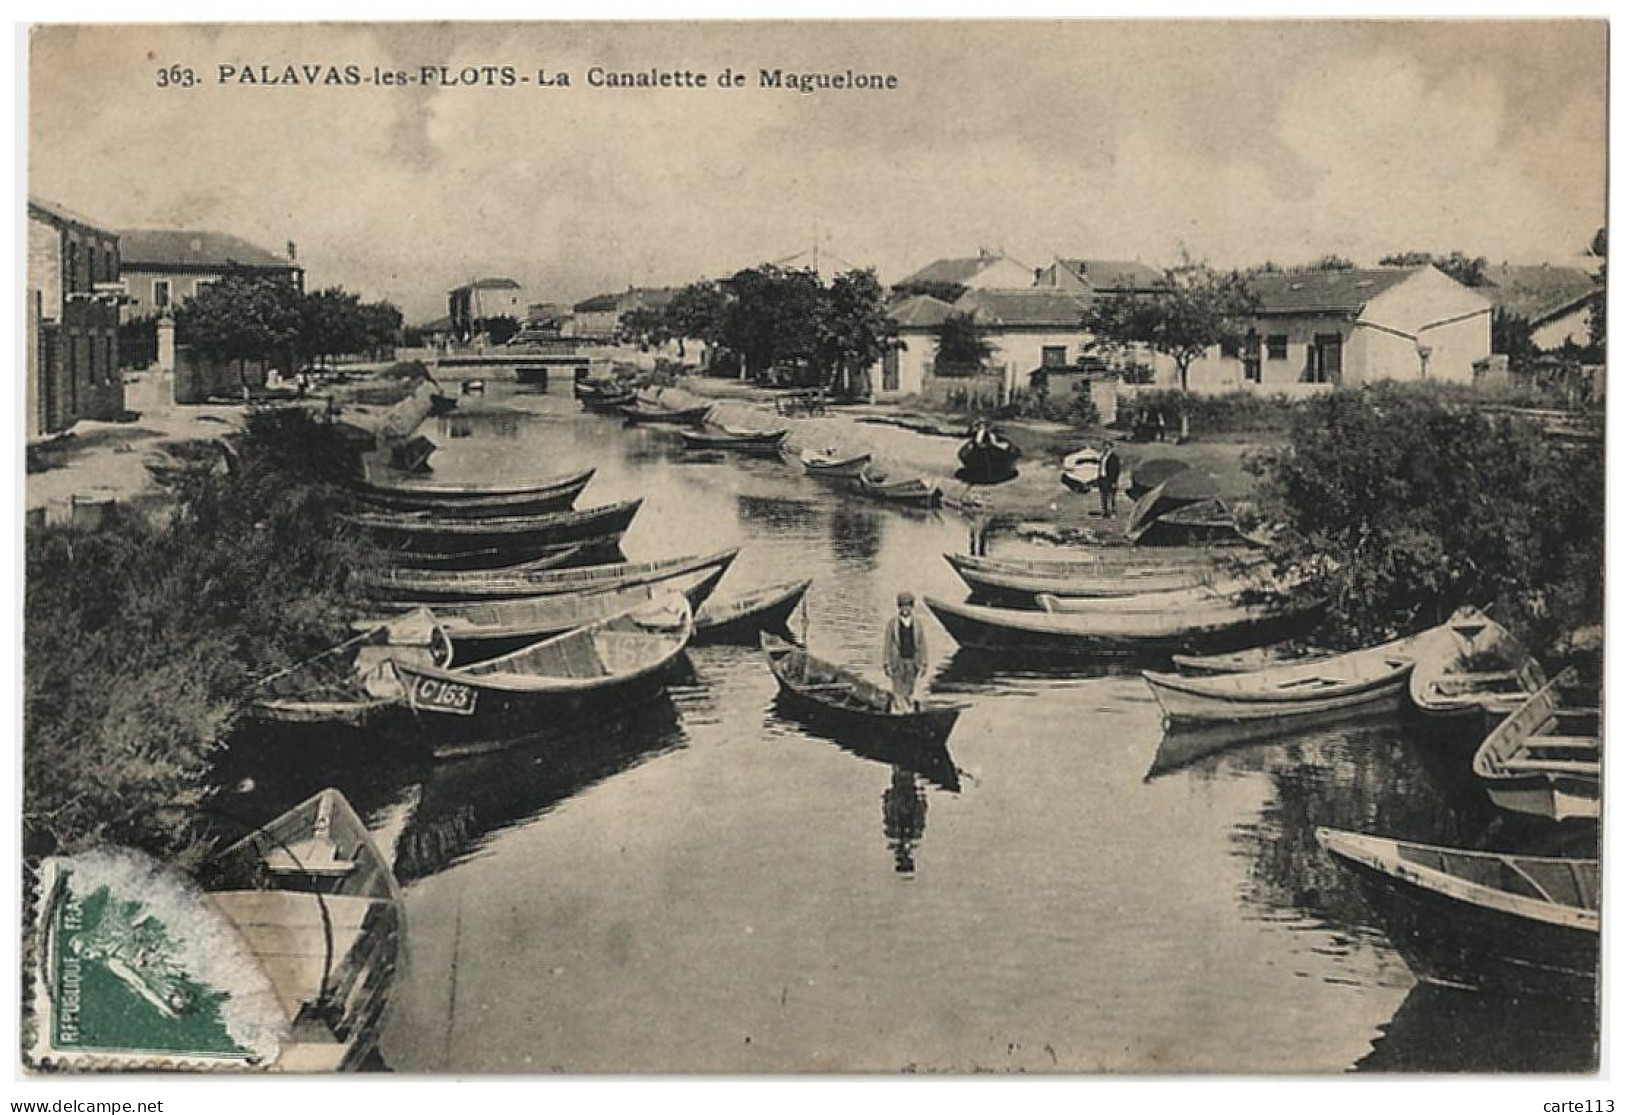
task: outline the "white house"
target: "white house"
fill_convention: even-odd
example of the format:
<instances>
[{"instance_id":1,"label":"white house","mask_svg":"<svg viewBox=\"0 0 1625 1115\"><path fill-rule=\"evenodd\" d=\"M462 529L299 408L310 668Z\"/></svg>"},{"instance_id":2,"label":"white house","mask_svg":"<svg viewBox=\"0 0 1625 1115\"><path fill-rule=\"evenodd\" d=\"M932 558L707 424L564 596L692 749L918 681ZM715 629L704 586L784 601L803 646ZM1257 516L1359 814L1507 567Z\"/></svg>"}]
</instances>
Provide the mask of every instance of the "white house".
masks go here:
<instances>
[{"instance_id":1,"label":"white house","mask_svg":"<svg viewBox=\"0 0 1625 1115\"><path fill-rule=\"evenodd\" d=\"M901 280L897 285L902 286L931 283L956 284L969 290L1030 288L1033 284L1036 270L998 252L983 249L974 257L939 259Z\"/></svg>"},{"instance_id":2,"label":"white house","mask_svg":"<svg viewBox=\"0 0 1625 1115\"><path fill-rule=\"evenodd\" d=\"M1580 268L1548 265L1515 265L1503 263L1487 272L1488 287L1479 288L1499 309L1522 318L1530 324L1534 345L1544 351L1556 350L1568 343L1583 346L1588 344L1591 307L1605 297L1604 288L1593 275Z\"/></svg>"},{"instance_id":3,"label":"white house","mask_svg":"<svg viewBox=\"0 0 1625 1115\"><path fill-rule=\"evenodd\" d=\"M1163 273L1139 261L1128 261L1056 257L1050 265L1039 270L1032 285L1085 293L1128 294L1149 292L1155 287Z\"/></svg>"},{"instance_id":4,"label":"white house","mask_svg":"<svg viewBox=\"0 0 1625 1115\"><path fill-rule=\"evenodd\" d=\"M1251 388L1290 393L1301 385L1359 384L1385 380L1436 380L1471 384L1476 363L1491 354L1491 299L1430 266L1304 271L1262 274L1249 279L1259 304L1240 345L1211 349L1190 368L1189 387L1195 391L1216 392ZM1175 374L1171 365L1158 360L1158 381L1172 386Z\"/></svg>"},{"instance_id":5,"label":"white house","mask_svg":"<svg viewBox=\"0 0 1625 1115\"><path fill-rule=\"evenodd\" d=\"M971 290L952 306L955 312L972 314L994 350L987 363L1004 367L1006 392L1024 391L1032 386L1034 373L1057 375L1079 363L1087 337L1080 324L1091 297L1086 293L1058 289L1030 287L1022 290Z\"/></svg>"},{"instance_id":6,"label":"white house","mask_svg":"<svg viewBox=\"0 0 1625 1115\"><path fill-rule=\"evenodd\" d=\"M921 394L935 360L937 329L946 318L955 312L951 304L927 295L918 295L888 307L887 314L897 326L897 343L881 360L877 372L871 369L870 382L872 400L881 401Z\"/></svg>"}]
</instances>

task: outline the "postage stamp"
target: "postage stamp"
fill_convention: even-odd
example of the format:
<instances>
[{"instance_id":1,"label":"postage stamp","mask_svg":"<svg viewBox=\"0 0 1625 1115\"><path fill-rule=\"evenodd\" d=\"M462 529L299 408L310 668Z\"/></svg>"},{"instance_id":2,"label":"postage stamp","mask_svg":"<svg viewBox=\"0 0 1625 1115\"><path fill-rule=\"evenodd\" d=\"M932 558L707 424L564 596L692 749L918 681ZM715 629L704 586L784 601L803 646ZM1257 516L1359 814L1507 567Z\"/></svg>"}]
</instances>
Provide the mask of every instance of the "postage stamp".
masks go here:
<instances>
[{"instance_id":1,"label":"postage stamp","mask_svg":"<svg viewBox=\"0 0 1625 1115\"><path fill-rule=\"evenodd\" d=\"M34 1039L27 1054L31 1067L47 1069L256 1067L275 1060L287 1028L266 973L251 957L242 936L198 888L180 874L139 853L116 849L45 861L33 926L36 943L33 1006Z\"/></svg>"}]
</instances>

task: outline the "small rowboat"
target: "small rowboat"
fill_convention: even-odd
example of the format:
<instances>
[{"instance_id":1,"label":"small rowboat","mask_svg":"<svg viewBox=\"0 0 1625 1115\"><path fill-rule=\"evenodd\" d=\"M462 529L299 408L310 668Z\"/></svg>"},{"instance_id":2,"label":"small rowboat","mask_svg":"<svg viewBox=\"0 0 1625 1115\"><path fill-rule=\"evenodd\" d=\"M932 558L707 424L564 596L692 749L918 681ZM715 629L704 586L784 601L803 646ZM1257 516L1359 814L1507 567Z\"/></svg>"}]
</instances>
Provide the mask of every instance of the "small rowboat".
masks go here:
<instances>
[{"instance_id":1,"label":"small rowboat","mask_svg":"<svg viewBox=\"0 0 1625 1115\"><path fill-rule=\"evenodd\" d=\"M1033 611L955 603L927 597L926 605L956 640L968 646L1071 653L1163 654L1179 651L1239 648L1301 632L1311 625L1314 607L1268 602L1245 604L1219 595L1200 601L1183 593L1163 593L1177 601L1166 607L1087 611Z\"/></svg>"},{"instance_id":2,"label":"small rowboat","mask_svg":"<svg viewBox=\"0 0 1625 1115\"><path fill-rule=\"evenodd\" d=\"M635 401L619 406L618 411L629 424L667 424L697 426L703 424L712 410L711 404L677 409Z\"/></svg>"},{"instance_id":3,"label":"small rowboat","mask_svg":"<svg viewBox=\"0 0 1625 1115\"><path fill-rule=\"evenodd\" d=\"M615 539L584 543L574 543L521 550L502 547L487 547L482 549L434 554L409 551L393 551L386 555L391 566L403 570L439 570L464 572L475 571L512 573L565 567L617 547L619 539Z\"/></svg>"},{"instance_id":4,"label":"small rowboat","mask_svg":"<svg viewBox=\"0 0 1625 1115\"><path fill-rule=\"evenodd\" d=\"M1473 769L1496 805L1508 811L1561 821L1573 818L1600 818L1600 716L1598 708L1564 708L1560 701L1561 691L1573 685L1576 675L1567 670L1506 717L1484 741L1474 757Z\"/></svg>"},{"instance_id":5,"label":"small rowboat","mask_svg":"<svg viewBox=\"0 0 1625 1115\"><path fill-rule=\"evenodd\" d=\"M450 518L490 518L507 516L541 514L570 508L595 473L589 470L520 487L491 487L448 485L390 485L358 481L348 485L360 501L377 509L396 512L427 512Z\"/></svg>"},{"instance_id":6,"label":"small rowboat","mask_svg":"<svg viewBox=\"0 0 1625 1115\"><path fill-rule=\"evenodd\" d=\"M636 395L633 390L617 382L595 381L577 381L574 385L574 395L586 410L602 413L612 413L636 402Z\"/></svg>"},{"instance_id":7,"label":"small rowboat","mask_svg":"<svg viewBox=\"0 0 1625 1115\"><path fill-rule=\"evenodd\" d=\"M606 590L656 582L711 567L727 568L739 554L737 547L703 556L694 555L648 562L603 564L574 568L511 573L503 571L468 571L394 570L367 578L363 583L374 593L400 602L391 607L417 608L427 601L442 609L443 602L458 603Z\"/></svg>"},{"instance_id":8,"label":"small rowboat","mask_svg":"<svg viewBox=\"0 0 1625 1115\"><path fill-rule=\"evenodd\" d=\"M851 672L809 654L803 649L764 633L760 641L779 688L781 702L788 708L811 719L821 719L857 731L871 731L937 741L945 740L952 731L963 706L928 702L911 711L894 711L892 693Z\"/></svg>"},{"instance_id":9,"label":"small rowboat","mask_svg":"<svg viewBox=\"0 0 1625 1115\"><path fill-rule=\"evenodd\" d=\"M559 546L584 542L600 542L625 532L643 503L640 498L594 508L543 515L477 519L459 519L425 515L362 513L344 516L347 522L362 528L392 549L442 554L503 547L534 550L544 546Z\"/></svg>"},{"instance_id":10,"label":"small rowboat","mask_svg":"<svg viewBox=\"0 0 1625 1115\"><path fill-rule=\"evenodd\" d=\"M663 671L687 647L693 632L692 612L680 593L664 593L636 609L617 614L500 657L453 670L397 662L409 706L417 715L419 730L429 741L437 758L476 754L511 746L604 709L654 697L664 689Z\"/></svg>"},{"instance_id":11,"label":"small rowboat","mask_svg":"<svg viewBox=\"0 0 1625 1115\"><path fill-rule=\"evenodd\" d=\"M435 605L434 615L451 646L450 661L436 663L447 668L459 667L495 657L640 606L655 597L673 591L681 592L692 608L697 609L710 597L727 566L714 565L681 575L598 592L558 594L457 605ZM376 620L357 620L356 625L373 624Z\"/></svg>"},{"instance_id":12,"label":"small rowboat","mask_svg":"<svg viewBox=\"0 0 1625 1115\"><path fill-rule=\"evenodd\" d=\"M233 924L267 976L291 1031L269 1068L274 1071L307 1073L355 1070L377 1046L405 936L404 906L391 866L341 792L327 788L216 855L202 866L198 875L210 902Z\"/></svg>"},{"instance_id":13,"label":"small rowboat","mask_svg":"<svg viewBox=\"0 0 1625 1115\"><path fill-rule=\"evenodd\" d=\"M1409 684L1410 705L1429 727L1431 737L1476 748L1498 721L1546 685L1545 672L1520 642L1481 610L1469 607L1458 611L1417 648L1417 665Z\"/></svg>"},{"instance_id":14,"label":"small rowboat","mask_svg":"<svg viewBox=\"0 0 1625 1115\"><path fill-rule=\"evenodd\" d=\"M865 471L852 484L853 490L870 498L894 504L932 509L940 504L942 497L941 491L934 482L919 478L896 481L878 480Z\"/></svg>"},{"instance_id":15,"label":"small rowboat","mask_svg":"<svg viewBox=\"0 0 1625 1115\"><path fill-rule=\"evenodd\" d=\"M695 618L695 642L754 641L762 630L783 631L790 617L799 606L811 584L811 578L770 585L739 597L723 601L712 601L699 608Z\"/></svg>"},{"instance_id":16,"label":"small rowboat","mask_svg":"<svg viewBox=\"0 0 1625 1115\"><path fill-rule=\"evenodd\" d=\"M1085 448L1063 457L1060 474L1061 483L1071 490L1085 495L1097 488L1099 480L1100 454L1098 450Z\"/></svg>"},{"instance_id":17,"label":"small rowboat","mask_svg":"<svg viewBox=\"0 0 1625 1115\"><path fill-rule=\"evenodd\" d=\"M807 475L829 479L851 480L863 475L871 460L871 455L867 453L843 458L838 456L834 448L821 451L804 451L800 457Z\"/></svg>"},{"instance_id":18,"label":"small rowboat","mask_svg":"<svg viewBox=\"0 0 1625 1115\"><path fill-rule=\"evenodd\" d=\"M1322 828L1315 838L1339 865L1352 872L1394 946L1421 980L1450 987L1572 1000L1593 1000L1597 997L1600 935L1600 872L1598 860L1543 857L1453 849Z\"/></svg>"},{"instance_id":19,"label":"small rowboat","mask_svg":"<svg viewBox=\"0 0 1625 1115\"><path fill-rule=\"evenodd\" d=\"M961 465L960 476L966 483L989 485L1004 482L1017 475L1016 462L1022 455L1021 449L1001 433L990 428L978 428L959 449L957 455Z\"/></svg>"},{"instance_id":20,"label":"small rowboat","mask_svg":"<svg viewBox=\"0 0 1625 1115\"><path fill-rule=\"evenodd\" d=\"M1171 660L1177 669L1187 675L1204 676L1245 673L1276 666L1299 665L1334 658L1337 652L1324 650L1299 640L1288 640L1277 643L1228 653L1211 655L1195 655L1175 654Z\"/></svg>"},{"instance_id":21,"label":"small rowboat","mask_svg":"<svg viewBox=\"0 0 1625 1115\"><path fill-rule=\"evenodd\" d=\"M252 686L246 713L253 720L282 724L323 725L356 728L368 727L397 710L402 693L390 660L405 660L440 666L450 660L452 647L435 616L419 606L415 611L371 623L353 637L310 659L261 679Z\"/></svg>"},{"instance_id":22,"label":"small rowboat","mask_svg":"<svg viewBox=\"0 0 1625 1115\"><path fill-rule=\"evenodd\" d=\"M742 431L719 425L711 428L678 431L686 448L700 450L726 450L759 456L778 457L783 442L790 432L786 429L767 431Z\"/></svg>"},{"instance_id":23,"label":"small rowboat","mask_svg":"<svg viewBox=\"0 0 1625 1115\"><path fill-rule=\"evenodd\" d=\"M1213 556L1199 551L1179 564L1154 558L1135 562L1142 552L1130 551L1122 557L1056 561L984 558L960 554L943 555L980 601L1017 607L1035 607L1040 593L1060 597L1123 597L1192 588L1211 582L1221 573Z\"/></svg>"},{"instance_id":24,"label":"small rowboat","mask_svg":"<svg viewBox=\"0 0 1625 1115\"><path fill-rule=\"evenodd\" d=\"M1417 635L1373 647L1297 665L1273 665L1251 672L1195 678L1146 670L1142 673L1170 725L1248 721L1278 721L1284 718L1399 709L1412 666Z\"/></svg>"}]
</instances>

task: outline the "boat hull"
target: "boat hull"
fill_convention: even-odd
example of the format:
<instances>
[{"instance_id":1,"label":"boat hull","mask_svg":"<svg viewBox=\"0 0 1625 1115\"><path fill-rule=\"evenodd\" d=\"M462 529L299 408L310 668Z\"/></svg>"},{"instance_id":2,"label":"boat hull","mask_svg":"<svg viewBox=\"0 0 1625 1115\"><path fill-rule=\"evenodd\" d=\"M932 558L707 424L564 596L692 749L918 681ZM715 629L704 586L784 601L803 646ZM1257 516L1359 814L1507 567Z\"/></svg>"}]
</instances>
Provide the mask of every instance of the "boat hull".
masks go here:
<instances>
[{"instance_id":1,"label":"boat hull","mask_svg":"<svg viewBox=\"0 0 1625 1115\"><path fill-rule=\"evenodd\" d=\"M545 514L569 509L593 477L594 470L587 470L554 482L527 489L481 493L476 489L461 491L424 487L415 490L410 486L390 486L358 484L353 489L358 501L372 508L395 512L425 512L444 517L473 519Z\"/></svg>"},{"instance_id":2,"label":"boat hull","mask_svg":"<svg viewBox=\"0 0 1625 1115\"><path fill-rule=\"evenodd\" d=\"M1313 624L1313 612L1266 613L1258 610L1241 610L1225 618L1155 629L1097 625L1095 619L1086 615L1033 612L959 604L927 598L925 604L962 646L1039 651L1050 653L1107 654L1158 656L1181 651L1204 652L1238 649L1303 633Z\"/></svg>"},{"instance_id":3,"label":"boat hull","mask_svg":"<svg viewBox=\"0 0 1625 1115\"><path fill-rule=\"evenodd\" d=\"M716 607L699 608L695 617L695 643L720 643L727 642L756 643L762 631L784 632L789 620L801 603L810 585L811 580L803 580L785 586L779 591L761 595L759 599L746 598L748 606L742 608L724 601Z\"/></svg>"},{"instance_id":4,"label":"boat hull","mask_svg":"<svg viewBox=\"0 0 1625 1115\"><path fill-rule=\"evenodd\" d=\"M868 453L859 456L842 460L824 460L802 456L802 462L807 475L824 479L849 481L858 479L864 472L872 459Z\"/></svg>"},{"instance_id":5,"label":"boat hull","mask_svg":"<svg viewBox=\"0 0 1625 1115\"><path fill-rule=\"evenodd\" d=\"M1169 724L1253 721L1276 721L1289 718L1319 718L1349 713L1398 712L1404 699L1405 674L1377 684L1351 687L1343 692L1312 697L1239 700L1222 698L1191 691L1174 683L1178 680L1148 673L1146 679Z\"/></svg>"},{"instance_id":6,"label":"boat hull","mask_svg":"<svg viewBox=\"0 0 1625 1115\"><path fill-rule=\"evenodd\" d=\"M645 407L636 404L621 406L620 411L628 424L661 424L695 426L702 425L713 408L704 406L675 410Z\"/></svg>"},{"instance_id":7,"label":"boat hull","mask_svg":"<svg viewBox=\"0 0 1625 1115\"><path fill-rule=\"evenodd\" d=\"M979 446L968 443L961 447L958 456L961 465L960 478L969 484L990 485L1005 482L1018 475L1016 463L1020 456L1020 450L1013 446L1003 447L992 445Z\"/></svg>"},{"instance_id":8,"label":"boat hull","mask_svg":"<svg viewBox=\"0 0 1625 1115\"><path fill-rule=\"evenodd\" d=\"M626 531L641 507L641 498L601 507L541 516L486 520L408 519L385 516L357 516L356 523L388 548L401 551L442 554L504 548L534 552L546 548L586 542L601 543Z\"/></svg>"},{"instance_id":9,"label":"boat hull","mask_svg":"<svg viewBox=\"0 0 1625 1115\"><path fill-rule=\"evenodd\" d=\"M415 575L410 571L396 571L368 581L368 587L376 594L389 597L391 607L475 604L485 601L571 593L603 591L657 582L714 567L725 570L738 555L737 548L709 555L631 564L620 563L519 574L435 572Z\"/></svg>"}]
</instances>

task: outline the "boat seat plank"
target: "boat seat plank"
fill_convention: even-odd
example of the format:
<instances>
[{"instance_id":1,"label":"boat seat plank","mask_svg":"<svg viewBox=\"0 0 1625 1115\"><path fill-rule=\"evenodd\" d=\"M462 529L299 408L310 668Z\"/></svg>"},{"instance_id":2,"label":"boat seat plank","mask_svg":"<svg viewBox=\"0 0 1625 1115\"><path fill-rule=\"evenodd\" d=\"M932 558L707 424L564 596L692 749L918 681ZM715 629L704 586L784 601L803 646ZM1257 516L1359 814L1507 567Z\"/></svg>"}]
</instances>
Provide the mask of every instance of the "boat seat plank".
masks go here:
<instances>
[{"instance_id":1,"label":"boat seat plank","mask_svg":"<svg viewBox=\"0 0 1625 1115\"><path fill-rule=\"evenodd\" d=\"M1572 750L1595 751L1600 749L1597 737L1541 735L1531 737L1525 746L1562 750Z\"/></svg>"},{"instance_id":2,"label":"boat seat plank","mask_svg":"<svg viewBox=\"0 0 1625 1115\"><path fill-rule=\"evenodd\" d=\"M1588 775L1595 778L1600 772L1600 763L1594 760L1589 761L1566 759L1535 759L1511 758L1503 761L1500 765L1502 769L1513 772L1572 774Z\"/></svg>"}]
</instances>

